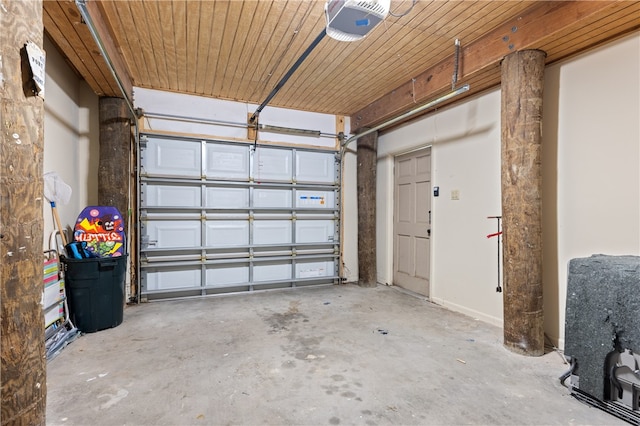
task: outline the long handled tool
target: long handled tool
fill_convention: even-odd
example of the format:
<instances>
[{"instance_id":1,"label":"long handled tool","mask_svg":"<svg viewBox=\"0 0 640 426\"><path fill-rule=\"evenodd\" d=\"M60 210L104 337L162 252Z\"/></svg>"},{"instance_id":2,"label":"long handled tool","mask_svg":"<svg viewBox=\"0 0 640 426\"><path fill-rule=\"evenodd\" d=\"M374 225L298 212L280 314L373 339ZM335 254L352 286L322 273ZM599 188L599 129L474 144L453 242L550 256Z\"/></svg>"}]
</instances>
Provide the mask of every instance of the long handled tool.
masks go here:
<instances>
[{"instance_id":1,"label":"long handled tool","mask_svg":"<svg viewBox=\"0 0 640 426\"><path fill-rule=\"evenodd\" d=\"M66 237L62 227L55 203L61 202L66 205L69 201L72 193L71 187L64 182L57 172L49 172L44 175L44 193L45 197L50 203L57 228L60 234L63 245L67 245Z\"/></svg>"},{"instance_id":2,"label":"long handled tool","mask_svg":"<svg viewBox=\"0 0 640 426\"><path fill-rule=\"evenodd\" d=\"M497 257L498 273L497 277L498 283L496 290L498 293L502 292L502 288L500 278L501 269L500 260L500 235L503 233L500 229L500 221L503 216L489 216L488 219L497 219L497 230L498 232L487 235L487 238L497 237Z\"/></svg>"}]
</instances>

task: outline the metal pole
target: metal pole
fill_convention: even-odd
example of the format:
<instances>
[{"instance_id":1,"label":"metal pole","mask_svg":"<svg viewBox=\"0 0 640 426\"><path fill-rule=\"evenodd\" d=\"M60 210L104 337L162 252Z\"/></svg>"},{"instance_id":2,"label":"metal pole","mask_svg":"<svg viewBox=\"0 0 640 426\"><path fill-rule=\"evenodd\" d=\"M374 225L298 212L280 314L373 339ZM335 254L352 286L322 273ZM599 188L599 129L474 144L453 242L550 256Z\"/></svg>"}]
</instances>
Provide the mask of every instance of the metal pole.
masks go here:
<instances>
[{"instance_id":1,"label":"metal pole","mask_svg":"<svg viewBox=\"0 0 640 426\"><path fill-rule=\"evenodd\" d=\"M350 143L359 138L406 119L411 116L418 113L433 107L462 93L468 91L470 87L467 83L465 85L428 103L387 121L363 132L352 136L343 143L343 149Z\"/></svg>"},{"instance_id":2,"label":"metal pole","mask_svg":"<svg viewBox=\"0 0 640 426\"><path fill-rule=\"evenodd\" d=\"M104 58L106 63L120 90L132 115L135 123L137 120L135 111L127 93L118 75L106 49L96 29L93 21L86 7L86 0L76 0L75 3L80 12L83 19L85 21L90 32L99 49L101 54Z\"/></svg>"},{"instance_id":3,"label":"metal pole","mask_svg":"<svg viewBox=\"0 0 640 426\"><path fill-rule=\"evenodd\" d=\"M297 60L277 84L267 97L252 115L249 121L250 123L254 123L263 109L279 91L311 52L319 43L323 39L326 34L326 28L323 28L316 38Z\"/></svg>"}]
</instances>

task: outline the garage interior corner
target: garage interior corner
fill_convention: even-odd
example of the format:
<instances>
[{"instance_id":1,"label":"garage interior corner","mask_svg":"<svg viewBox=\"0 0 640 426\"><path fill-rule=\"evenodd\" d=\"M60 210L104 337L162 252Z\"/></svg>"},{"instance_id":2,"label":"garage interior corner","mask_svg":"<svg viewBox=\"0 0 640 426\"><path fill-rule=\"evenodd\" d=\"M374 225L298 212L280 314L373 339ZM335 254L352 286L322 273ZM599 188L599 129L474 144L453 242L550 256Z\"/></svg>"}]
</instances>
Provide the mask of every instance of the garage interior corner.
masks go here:
<instances>
[{"instance_id":1,"label":"garage interior corner","mask_svg":"<svg viewBox=\"0 0 640 426\"><path fill-rule=\"evenodd\" d=\"M47 425L228 425L447 424L625 424L620 420L574 399L557 378L569 368L558 353L552 351L537 359L511 353L503 347L501 329L449 310L392 287L363 288L346 284L155 302L126 307L121 326L81 336L47 364Z\"/></svg>"}]
</instances>

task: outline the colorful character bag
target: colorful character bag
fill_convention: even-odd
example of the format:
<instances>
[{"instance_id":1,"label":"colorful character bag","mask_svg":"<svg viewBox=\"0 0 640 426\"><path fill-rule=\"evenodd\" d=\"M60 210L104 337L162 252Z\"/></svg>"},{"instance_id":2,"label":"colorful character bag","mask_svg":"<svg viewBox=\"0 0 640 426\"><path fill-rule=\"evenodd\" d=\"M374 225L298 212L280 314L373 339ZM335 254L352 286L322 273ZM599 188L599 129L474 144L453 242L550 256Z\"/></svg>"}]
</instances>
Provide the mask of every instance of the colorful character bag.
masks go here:
<instances>
[{"instance_id":1,"label":"colorful character bag","mask_svg":"<svg viewBox=\"0 0 640 426\"><path fill-rule=\"evenodd\" d=\"M78 242L86 242L86 249L97 257L116 257L124 255L126 246L125 239L124 221L120 213L117 208L109 206L88 206L78 216L74 230L74 240Z\"/></svg>"}]
</instances>

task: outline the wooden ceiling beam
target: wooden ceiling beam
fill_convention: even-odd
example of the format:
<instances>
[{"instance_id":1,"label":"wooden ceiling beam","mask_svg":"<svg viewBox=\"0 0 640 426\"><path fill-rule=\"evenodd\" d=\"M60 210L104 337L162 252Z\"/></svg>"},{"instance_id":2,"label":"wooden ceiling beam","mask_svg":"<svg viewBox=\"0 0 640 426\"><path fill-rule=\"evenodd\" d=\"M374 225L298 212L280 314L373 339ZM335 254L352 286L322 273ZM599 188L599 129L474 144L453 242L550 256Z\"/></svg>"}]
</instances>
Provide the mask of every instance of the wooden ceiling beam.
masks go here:
<instances>
[{"instance_id":1,"label":"wooden ceiling beam","mask_svg":"<svg viewBox=\"0 0 640 426\"><path fill-rule=\"evenodd\" d=\"M459 85L472 80L476 74L480 74L489 67L495 67L508 54L522 49L540 48L557 33L570 27L579 28L582 22L593 20L592 17L612 7L617 2L601 1L578 1L564 2L547 1L536 3L524 12L507 21L485 35L465 46L460 51ZM441 62L423 72L416 77L383 96L351 116L351 131L355 132L363 128L375 126L389 119L406 112L451 88L455 57L453 53ZM467 93L476 93L487 88L475 86Z\"/></svg>"},{"instance_id":2,"label":"wooden ceiling beam","mask_svg":"<svg viewBox=\"0 0 640 426\"><path fill-rule=\"evenodd\" d=\"M98 1L86 1L86 7L88 12L94 25L96 31L108 55L115 72L119 79L123 90L131 103L133 100L133 85L131 77L125 65L125 62L119 50L116 46L110 31L103 16L103 10ZM106 58L103 59L106 64Z\"/></svg>"}]
</instances>

